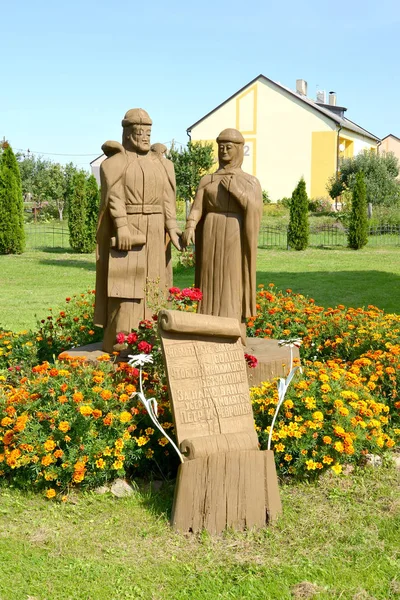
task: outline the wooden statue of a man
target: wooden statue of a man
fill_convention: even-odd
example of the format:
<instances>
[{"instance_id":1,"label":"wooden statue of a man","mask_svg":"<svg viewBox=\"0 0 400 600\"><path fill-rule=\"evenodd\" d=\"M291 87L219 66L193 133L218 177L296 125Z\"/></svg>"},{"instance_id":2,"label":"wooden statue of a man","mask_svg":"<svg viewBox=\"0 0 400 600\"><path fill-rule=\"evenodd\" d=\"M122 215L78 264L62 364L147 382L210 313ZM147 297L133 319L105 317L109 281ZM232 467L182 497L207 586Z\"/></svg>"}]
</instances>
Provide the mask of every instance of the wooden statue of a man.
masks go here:
<instances>
[{"instance_id":1,"label":"wooden statue of a man","mask_svg":"<svg viewBox=\"0 0 400 600\"><path fill-rule=\"evenodd\" d=\"M128 111L122 121L123 132L122 144L110 140L101 147L108 158L101 164L101 201L97 232L95 324L104 327L103 351L112 352L119 332L130 333L141 320L151 318L152 312L146 301L146 285L148 281L156 281L161 291L172 285L172 270L170 262L170 240L180 250L180 233L176 220L175 177L173 163L150 150L151 119L144 109L135 108Z\"/></svg>"}]
</instances>

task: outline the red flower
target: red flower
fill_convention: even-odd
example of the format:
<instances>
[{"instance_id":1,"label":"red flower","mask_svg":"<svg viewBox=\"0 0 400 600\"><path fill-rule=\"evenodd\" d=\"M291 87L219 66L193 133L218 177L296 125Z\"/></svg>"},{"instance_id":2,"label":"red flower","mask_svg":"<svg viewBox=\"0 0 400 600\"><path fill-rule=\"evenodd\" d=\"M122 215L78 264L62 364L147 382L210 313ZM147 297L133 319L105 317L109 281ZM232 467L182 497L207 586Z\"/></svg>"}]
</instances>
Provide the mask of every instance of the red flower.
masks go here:
<instances>
[{"instance_id":1,"label":"red flower","mask_svg":"<svg viewBox=\"0 0 400 600\"><path fill-rule=\"evenodd\" d=\"M257 366L258 362L257 358L255 356L245 353L244 356L249 368L254 368Z\"/></svg>"},{"instance_id":2,"label":"red flower","mask_svg":"<svg viewBox=\"0 0 400 600\"><path fill-rule=\"evenodd\" d=\"M132 332L133 333L128 334L126 338L126 341L129 343L127 344L132 344L136 342L138 338L137 334Z\"/></svg>"},{"instance_id":3,"label":"red flower","mask_svg":"<svg viewBox=\"0 0 400 600\"><path fill-rule=\"evenodd\" d=\"M145 341L140 341L137 347L139 351L144 353L149 355L152 349L152 345Z\"/></svg>"},{"instance_id":4,"label":"red flower","mask_svg":"<svg viewBox=\"0 0 400 600\"><path fill-rule=\"evenodd\" d=\"M116 340L118 344L122 344L124 343L126 339L126 335L123 332L119 332L116 337Z\"/></svg>"}]
</instances>

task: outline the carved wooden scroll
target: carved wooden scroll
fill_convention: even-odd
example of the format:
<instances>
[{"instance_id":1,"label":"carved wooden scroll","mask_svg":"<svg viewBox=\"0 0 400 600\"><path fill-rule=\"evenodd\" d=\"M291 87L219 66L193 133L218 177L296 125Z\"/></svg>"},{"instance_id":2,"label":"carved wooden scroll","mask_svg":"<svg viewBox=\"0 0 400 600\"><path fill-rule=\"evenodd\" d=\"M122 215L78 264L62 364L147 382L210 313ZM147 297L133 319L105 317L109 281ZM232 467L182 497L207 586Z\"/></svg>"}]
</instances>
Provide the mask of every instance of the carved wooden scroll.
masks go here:
<instances>
[{"instance_id":1,"label":"carved wooden scroll","mask_svg":"<svg viewBox=\"0 0 400 600\"><path fill-rule=\"evenodd\" d=\"M170 397L178 445L186 458L179 468L171 521L174 528L183 531L198 531L204 528L211 533L218 533L227 527L238 529L261 527L277 518L281 508L273 452L259 450L249 393L246 367L239 323L234 319L164 310L159 313L159 326L168 379Z\"/></svg>"}]
</instances>

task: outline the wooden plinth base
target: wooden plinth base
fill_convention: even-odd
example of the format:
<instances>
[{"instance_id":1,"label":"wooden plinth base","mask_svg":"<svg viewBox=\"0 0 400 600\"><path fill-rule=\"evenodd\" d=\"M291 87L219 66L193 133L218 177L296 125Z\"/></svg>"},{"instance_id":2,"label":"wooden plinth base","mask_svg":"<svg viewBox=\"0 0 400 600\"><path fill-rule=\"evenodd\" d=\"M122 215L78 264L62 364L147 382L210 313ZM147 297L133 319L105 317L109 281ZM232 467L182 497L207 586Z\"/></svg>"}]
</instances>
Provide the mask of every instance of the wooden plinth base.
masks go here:
<instances>
[{"instance_id":1,"label":"wooden plinth base","mask_svg":"<svg viewBox=\"0 0 400 600\"><path fill-rule=\"evenodd\" d=\"M274 459L272 451L240 450L219 453L187 461L179 466L171 521L171 525L177 530L184 532L197 532L204 529L213 534L217 534L228 528L239 530L265 527L266 523L273 523L282 511Z\"/></svg>"}]
</instances>

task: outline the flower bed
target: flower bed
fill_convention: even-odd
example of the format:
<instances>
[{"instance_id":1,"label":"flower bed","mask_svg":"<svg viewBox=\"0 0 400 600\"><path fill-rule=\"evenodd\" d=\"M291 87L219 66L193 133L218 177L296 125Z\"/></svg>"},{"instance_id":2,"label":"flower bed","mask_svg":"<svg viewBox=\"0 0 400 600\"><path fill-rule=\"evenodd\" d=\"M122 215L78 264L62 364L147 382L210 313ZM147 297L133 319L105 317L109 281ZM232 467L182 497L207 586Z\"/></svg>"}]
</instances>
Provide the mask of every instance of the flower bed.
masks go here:
<instances>
[{"instance_id":1,"label":"flower bed","mask_svg":"<svg viewBox=\"0 0 400 600\"><path fill-rule=\"evenodd\" d=\"M90 294L67 299L66 309L43 319L37 332L16 334L0 330L0 476L18 485L38 488L48 497L65 497L72 486L96 486L120 476L159 472L165 475L175 472L178 460L167 439L157 431L135 395L139 372L128 365L115 369L111 359L102 359L97 366L67 356L51 365L52 357L57 351L92 340L97 334L93 327L93 298ZM276 291L272 285L268 290L261 287L258 294L257 315L248 322L248 335L280 338L297 337L303 339L302 354L305 365L303 375L297 374L287 393L272 436L278 471L282 475L306 478L316 477L328 468L339 474L344 464L360 462L366 453L381 454L393 448L399 439L400 427L398 390L400 371L400 315L387 315L377 308L353 309L341 306L326 309L301 295ZM141 322L137 330L128 335L120 334L118 342L128 348L132 354L151 353L154 363L145 368L144 389L146 397L156 397L159 408L159 419L164 429L174 435L155 319ZM278 397L276 382L267 382L250 391L261 448L265 448ZM171 288L169 301L179 310L194 310L201 295L199 290ZM48 361L38 365L38 356L48 356Z\"/></svg>"}]
</instances>

